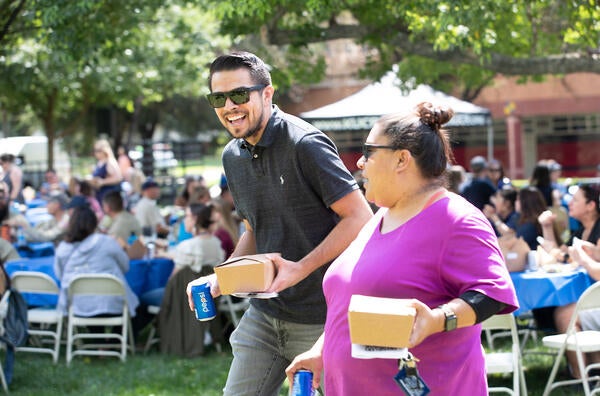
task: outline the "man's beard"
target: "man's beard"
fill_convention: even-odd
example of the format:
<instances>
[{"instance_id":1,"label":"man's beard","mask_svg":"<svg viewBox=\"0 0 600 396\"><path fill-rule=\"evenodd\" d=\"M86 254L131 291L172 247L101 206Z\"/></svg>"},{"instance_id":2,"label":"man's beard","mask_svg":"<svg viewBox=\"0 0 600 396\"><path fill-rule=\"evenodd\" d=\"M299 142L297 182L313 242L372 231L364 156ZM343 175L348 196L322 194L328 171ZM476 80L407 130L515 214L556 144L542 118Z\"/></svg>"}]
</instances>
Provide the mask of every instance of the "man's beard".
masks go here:
<instances>
[{"instance_id":1,"label":"man's beard","mask_svg":"<svg viewBox=\"0 0 600 396\"><path fill-rule=\"evenodd\" d=\"M264 108L261 108L260 116L256 123L255 123L254 127L250 127L246 133L239 137L245 140L257 134L260 130L263 123L264 115ZM235 138L237 137L233 135L230 131L230 135Z\"/></svg>"}]
</instances>

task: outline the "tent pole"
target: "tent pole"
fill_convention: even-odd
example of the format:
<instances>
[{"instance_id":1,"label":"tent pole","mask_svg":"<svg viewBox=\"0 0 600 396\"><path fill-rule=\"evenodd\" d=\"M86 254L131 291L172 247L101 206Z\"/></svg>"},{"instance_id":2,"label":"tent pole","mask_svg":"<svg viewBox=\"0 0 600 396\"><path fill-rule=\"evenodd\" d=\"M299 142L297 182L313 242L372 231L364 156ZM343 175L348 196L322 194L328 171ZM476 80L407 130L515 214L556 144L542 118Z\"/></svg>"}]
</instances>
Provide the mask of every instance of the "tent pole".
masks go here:
<instances>
[{"instance_id":1,"label":"tent pole","mask_svg":"<svg viewBox=\"0 0 600 396\"><path fill-rule=\"evenodd\" d=\"M487 133L487 157L488 161L492 160L494 157L494 135L492 119L491 114L487 114L489 115L486 117Z\"/></svg>"}]
</instances>

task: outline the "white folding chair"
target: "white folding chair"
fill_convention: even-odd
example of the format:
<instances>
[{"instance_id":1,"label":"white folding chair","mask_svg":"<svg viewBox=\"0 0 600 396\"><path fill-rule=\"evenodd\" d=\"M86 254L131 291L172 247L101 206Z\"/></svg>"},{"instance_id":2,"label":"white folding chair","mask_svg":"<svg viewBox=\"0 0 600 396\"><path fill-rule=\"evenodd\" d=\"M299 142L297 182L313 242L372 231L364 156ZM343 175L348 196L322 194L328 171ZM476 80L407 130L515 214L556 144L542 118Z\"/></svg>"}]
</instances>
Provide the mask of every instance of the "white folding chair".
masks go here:
<instances>
[{"instance_id":1,"label":"white folding chair","mask_svg":"<svg viewBox=\"0 0 600 396\"><path fill-rule=\"evenodd\" d=\"M239 313L243 314L249 306L249 299L241 299L240 301L234 302L230 295L222 295L219 299L217 307L218 311L223 312L227 315L228 320L235 328L239 324L240 318ZM225 326L228 324L226 322Z\"/></svg>"},{"instance_id":2,"label":"white folding chair","mask_svg":"<svg viewBox=\"0 0 600 396\"><path fill-rule=\"evenodd\" d=\"M67 341L67 365L69 365L73 357L78 355L111 356L119 357L123 363L126 359L128 344L133 355L135 350L133 337L126 297L126 290L121 280L113 275L107 274L81 274L72 279L68 289L68 318ZM121 314L117 316L101 317L83 317L75 315L72 302L75 297L84 295L105 296L122 296L123 304ZM76 328L84 326L121 326L121 333L100 333L78 332ZM84 339L116 339L118 344L95 344L83 343Z\"/></svg>"},{"instance_id":3,"label":"white folding chair","mask_svg":"<svg viewBox=\"0 0 600 396\"><path fill-rule=\"evenodd\" d=\"M28 345L15 348L20 352L47 353L52 355L55 365L58 361L63 325L63 315L54 307L42 307L28 309L29 336ZM11 280L12 287L22 293L31 293L53 295L58 296L60 289L56 282L48 275L42 272L30 271L17 271L12 274ZM49 343L53 346L50 348L43 345Z\"/></svg>"},{"instance_id":4,"label":"white folding chair","mask_svg":"<svg viewBox=\"0 0 600 396\"><path fill-rule=\"evenodd\" d=\"M585 366L583 353L594 352L600 352L600 331L578 331L576 326L579 313L587 310L600 308L600 282L596 282L583 293L578 300L574 311L569 323L566 333L548 336L542 339L543 346L559 350L543 394L545 396L549 395L552 390L560 386L578 384L582 384L586 396L592 395L588 381L592 380L600 380L600 376L589 377L589 369L600 367L600 364L596 364ZM577 362L582 378L559 381L554 381L557 372L566 350L576 352ZM593 393L598 393L595 389Z\"/></svg>"},{"instance_id":5,"label":"white folding chair","mask_svg":"<svg viewBox=\"0 0 600 396\"><path fill-rule=\"evenodd\" d=\"M528 311L516 317L518 333L522 338L521 341L521 350L522 354L528 353L525 349L528 339L531 338L534 342L538 342L537 330L534 317L531 311ZM485 334L489 350L495 349L494 345L494 341L499 338L507 337L511 336L511 330L493 332L489 329L485 329ZM520 328L518 323L522 324Z\"/></svg>"},{"instance_id":6,"label":"white folding chair","mask_svg":"<svg viewBox=\"0 0 600 396\"><path fill-rule=\"evenodd\" d=\"M160 343L160 338L156 334L157 327L156 322L157 317L160 311L160 306L153 305L149 305L147 308L148 313L156 316L150 325L151 326L146 343L144 347L144 354L147 354L151 347L155 344Z\"/></svg>"},{"instance_id":7,"label":"white folding chair","mask_svg":"<svg viewBox=\"0 0 600 396\"><path fill-rule=\"evenodd\" d=\"M490 352L485 354L486 370L487 374L507 373L512 374L513 380L513 384L512 388L502 387L489 387L489 393L502 392L517 396L521 395L526 396L527 390L523 367L517 328L515 319L512 314L505 314L501 315L495 315L489 318L482 323L482 331L495 330L509 330L511 337L511 352Z\"/></svg>"}]
</instances>

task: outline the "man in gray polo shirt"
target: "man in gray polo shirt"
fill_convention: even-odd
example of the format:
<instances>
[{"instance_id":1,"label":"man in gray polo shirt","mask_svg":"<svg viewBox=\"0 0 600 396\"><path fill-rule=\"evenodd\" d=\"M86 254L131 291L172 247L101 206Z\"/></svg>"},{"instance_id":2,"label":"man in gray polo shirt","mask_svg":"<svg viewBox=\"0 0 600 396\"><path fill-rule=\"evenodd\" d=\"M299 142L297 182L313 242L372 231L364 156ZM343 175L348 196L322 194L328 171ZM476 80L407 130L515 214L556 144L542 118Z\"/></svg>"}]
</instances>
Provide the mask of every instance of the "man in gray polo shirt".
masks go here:
<instances>
[{"instance_id":1,"label":"man in gray polo shirt","mask_svg":"<svg viewBox=\"0 0 600 396\"><path fill-rule=\"evenodd\" d=\"M224 149L222 160L228 183L238 214L243 218L246 229L231 257L259 253L280 252L282 257L273 257L278 272L270 290L279 293L278 297L270 299L254 299L230 339L234 356L224 391L224 395L277 395L285 376L285 368L296 355L309 349L322 333L326 309L321 283L328 264L345 249L372 215L371 211L357 184L340 159L335 146L327 136L306 122L285 113L271 103L274 91L267 66L253 54L243 52L219 56L210 67L208 100L221 122L234 139ZM214 295L220 294L215 277L210 276ZM188 298L191 285L208 280L202 277L188 285Z\"/></svg>"}]
</instances>

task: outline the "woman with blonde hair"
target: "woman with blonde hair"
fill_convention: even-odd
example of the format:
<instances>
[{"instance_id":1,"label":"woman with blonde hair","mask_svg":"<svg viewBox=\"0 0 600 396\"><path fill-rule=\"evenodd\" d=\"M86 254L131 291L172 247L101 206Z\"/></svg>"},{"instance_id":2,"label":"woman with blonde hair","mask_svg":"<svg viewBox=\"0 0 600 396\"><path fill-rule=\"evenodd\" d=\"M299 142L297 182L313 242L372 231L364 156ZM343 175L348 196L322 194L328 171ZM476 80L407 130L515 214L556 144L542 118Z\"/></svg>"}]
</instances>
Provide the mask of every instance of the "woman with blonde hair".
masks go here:
<instances>
[{"instance_id":1,"label":"woman with blonde hair","mask_svg":"<svg viewBox=\"0 0 600 396\"><path fill-rule=\"evenodd\" d=\"M112 148L107 140L102 139L97 141L94 145L94 155L97 160L96 166L92 174L92 184L96 190L96 197L98 202L102 202L103 195L110 191L121 191L121 183L123 179L119 165L114 155Z\"/></svg>"}]
</instances>

